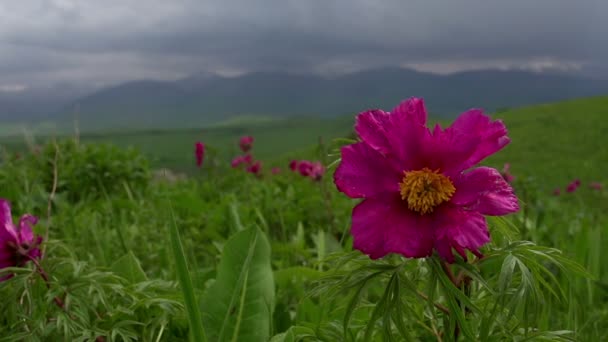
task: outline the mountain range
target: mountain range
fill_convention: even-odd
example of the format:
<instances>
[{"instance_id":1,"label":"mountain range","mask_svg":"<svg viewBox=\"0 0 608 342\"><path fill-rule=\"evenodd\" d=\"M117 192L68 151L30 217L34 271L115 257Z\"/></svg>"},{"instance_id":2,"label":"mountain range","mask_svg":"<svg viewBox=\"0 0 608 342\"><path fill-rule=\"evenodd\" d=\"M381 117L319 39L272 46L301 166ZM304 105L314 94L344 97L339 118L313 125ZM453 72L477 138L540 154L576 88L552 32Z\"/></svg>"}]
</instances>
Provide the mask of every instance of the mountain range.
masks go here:
<instances>
[{"instance_id":1,"label":"mountain range","mask_svg":"<svg viewBox=\"0 0 608 342\"><path fill-rule=\"evenodd\" d=\"M138 80L96 90L64 88L56 97L52 91L34 93L19 93L20 101L16 101L17 94L0 94L0 121L33 122L43 120L69 124L77 117L81 128L86 130L132 128L171 128L204 126L243 116L257 116L278 117L311 115L328 117L356 113L369 108L382 108L389 110L405 97L416 96L424 97L431 114L440 117L452 117L469 108L478 107L491 112L505 108L608 93L608 81L571 75L514 71L483 70L441 75L399 68L384 68L328 78L318 76L277 72L257 72L229 78L207 73L201 73L175 81Z\"/></svg>"}]
</instances>

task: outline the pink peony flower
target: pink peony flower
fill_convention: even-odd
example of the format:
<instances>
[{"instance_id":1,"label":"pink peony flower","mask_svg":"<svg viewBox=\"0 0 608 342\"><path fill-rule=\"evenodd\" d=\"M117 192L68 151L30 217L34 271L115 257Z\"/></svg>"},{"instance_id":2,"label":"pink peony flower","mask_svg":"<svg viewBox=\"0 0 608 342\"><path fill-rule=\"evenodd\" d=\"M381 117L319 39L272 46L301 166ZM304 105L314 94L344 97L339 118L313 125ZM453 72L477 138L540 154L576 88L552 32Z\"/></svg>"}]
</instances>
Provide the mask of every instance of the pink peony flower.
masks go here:
<instances>
[{"instance_id":1,"label":"pink peony flower","mask_svg":"<svg viewBox=\"0 0 608 342\"><path fill-rule=\"evenodd\" d=\"M314 180L321 180L325 171L324 166L319 162L314 162L311 167L309 177L310 177Z\"/></svg>"},{"instance_id":2,"label":"pink peony flower","mask_svg":"<svg viewBox=\"0 0 608 342\"><path fill-rule=\"evenodd\" d=\"M290 160L289 167L291 171L296 171L298 167L298 161L296 160L292 160L291 162Z\"/></svg>"},{"instance_id":3,"label":"pink peony flower","mask_svg":"<svg viewBox=\"0 0 608 342\"><path fill-rule=\"evenodd\" d=\"M603 187L601 183L597 182L594 182L590 183L589 187L594 190L601 191Z\"/></svg>"},{"instance_id":4,"label":"pink peony flower","mask_svg":"<svg viewBox=\"0 0 608 342\"><path fill-rule=\"evenodd\" d=\"M553 190L552 194L555 196L559 196L561 193L561 189L559 188L557 188Z\"/></svg>"},{"instance_id":5,"label":"pink peony flower","mask_svg":"<svg viewBox=\"0 0 608 342\"><path fill-rule=\"evenodd\" d=\"M453 248L464 258L466 249L481 257L480 248L491 240L484 215L505 215L519 210L519 204L513 190L496 169L485 167L473 167L482 160L498 151L510 142L504 124L499 120L493 121L479 110L470 110L462 114L450 127L443 129L437 124L432 131L426 127L427 115L422 99L412 98L403 102L390 113L375 109L357 115L355 129L362 141L341 148L341 161L334 175L334 181L338 189L349 197L364 199L353 209L351 232L354 238L353 247L375 259L396 252L406 257L418 258L430 256L434 250L449 263L454 261Z\"/></svg>"},{"instance_id":6,"label":"pink peony flower","mask_svg":"<svg viewBox=\"0 0 608 342\"><path fill-rule=\"evenodd\" d=\"M240 149L244 152L249 152L247 151L251 150L254 139L252 136L245 136L241 138L239 142Z\"/></svg>"},{"instance_id":7,"label":"pink peony flower","mask_svg":"<svg viewBox=\"0 0 608 342\"><path fill-rule=\"evenodd\" d=\"M195 151L196 163L199 168L202 166L205 152L205 146L204 144L200 142L196 142L195 147Z\"/></svg>"},{"instance_id":8,"label":"pink peony flower","mask_svg":"<svg viewBox=\"0 0 608 342\"><path fill-rule=\"evenodd\" d=\"M258 175L260 174L262 166L260 161L256 161L251 165L247 167L246 171L253 174Z\"/></svg>"},{"instance_id":9,"label":"pink peony flower","mask_svg":"<svg viewBox=\"0 0 608 342\"><path fill-rule=\"evenodd\" d=\"M303 160L298 163L298 170L299 172L302 176L307 177L311 174L313 166L312 162L305 160Z\"/></svg>"},{"instance_id":10,"label":"pink peony flower","mask_svg":"<svg viewBox=\"0 0 608 342\"><path fill-rule=\"evenodd\" d=\"M567 185L566 190L568 193L572 193L576 191L580 185L580 180L578 179L576 179Z\"/></svg>"},{"instance_id":11,"label":"pink peony flower","mask_svg":"<svg viewBox=\"0 0 608 342\"><path fill-rule=\"evenodd\" d=\"M274 175L281 173L281 168L279 167L274 167L271 169L271 173Z\"/></svg>"},{"instance_id":12,"label":"pink peony flower","mask_svg":"<svg viewBox=\"0 0 608 342\"><path fill-rule=\"evenodd\" d=\"M235 157L231 162L231 167L233 168L237 168L241 166L243 164L250 165L252 161L252 157L250 154L246 154L244 155Z\"/></svg>"},{"instance_id":13,"label":"pink peony flower","mask_svg":"<svg viewBox=\"0 0 608 342\"><path fill-rule=\"evenodd\" d=\"M42 256L38 246L42 241L42 237L33 235L32 226L37 223L37 218L28 214L22 216L17 226L13 224L10 205L5 199L0 199L0 269L8 267L20 267L24 265L31 259L38 259ZM11 275L0 278L1 282L13 276Z\"/></svg>"}]
</instances>

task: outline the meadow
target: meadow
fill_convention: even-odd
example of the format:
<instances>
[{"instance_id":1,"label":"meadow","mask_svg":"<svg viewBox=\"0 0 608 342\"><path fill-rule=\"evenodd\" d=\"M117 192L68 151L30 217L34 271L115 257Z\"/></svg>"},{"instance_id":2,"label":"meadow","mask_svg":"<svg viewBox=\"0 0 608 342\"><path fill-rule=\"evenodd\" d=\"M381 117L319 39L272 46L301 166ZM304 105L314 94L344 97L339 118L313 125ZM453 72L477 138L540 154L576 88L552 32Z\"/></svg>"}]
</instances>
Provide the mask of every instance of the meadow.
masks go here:
<instances>
[{"instance_id":1,"label":"meadow","mask_svg":"<svg viewBox=\"0 0 608 342\"><path fill-rule=\"evenodd\" d=\"M394 254L375 261L352 247L351 211L358 202L337 191L332 177L340 156L338 148L352 142L354 117L331 119L298 118L229 124L201 129L92 133L63 137L7 137L0 139L4 149L0 166L0 197L10 201L14 220L26 212L40 218L33 231L43 237L41 267L31 263L1 271L13 276L0 282L0 341L472 341L608 341L608 256L601 248L608 245L608 97L597 97L509 110L491 115L505 121L512 143L483 162L500 170L508 162L521 208L516 214L488 218L492 241L482 248L483 259L470 254L467 259L459 257L448 268L439 256L411 260ZM255 137L251 155L263 164L259 175L229 165L233 157L241 154L237 140L246 134ZM322 179L305 176L288 168L290 160L321 161L326 168ZM205 142L206 151L201 169L195 164L194 143ZM582 184L571 193L565 188L577 178ZM590 187L594 181L605 185L601 190ZM271 167L282 168L273 175Z\"/></svg>"}]
</instances>

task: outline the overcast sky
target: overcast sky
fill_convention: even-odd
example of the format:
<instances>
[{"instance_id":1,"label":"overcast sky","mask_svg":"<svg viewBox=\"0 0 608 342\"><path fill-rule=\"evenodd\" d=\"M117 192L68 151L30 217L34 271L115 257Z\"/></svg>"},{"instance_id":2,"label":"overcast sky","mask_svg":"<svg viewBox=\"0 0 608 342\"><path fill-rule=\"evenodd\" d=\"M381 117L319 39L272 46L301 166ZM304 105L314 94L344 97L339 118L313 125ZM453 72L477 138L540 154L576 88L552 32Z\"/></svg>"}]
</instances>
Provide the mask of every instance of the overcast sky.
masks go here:
<instances>
[{"instance_id":1,"label":"overcast sky","mask_svg":"<svg viewBox=\"0 0 608 342\"><path fill-rule=\"evenodd\" d=\"M201 71L232 75L261 70L282 70L330 75L383 66L401 66L442 73L490 67L504 68L589 70L608 73L608 0L334 0L0 0L0 91L16 91L37 85L70 82L82 82L92 85L102 85L141 78L174 79Z\"/></svg>"}]
</instances>

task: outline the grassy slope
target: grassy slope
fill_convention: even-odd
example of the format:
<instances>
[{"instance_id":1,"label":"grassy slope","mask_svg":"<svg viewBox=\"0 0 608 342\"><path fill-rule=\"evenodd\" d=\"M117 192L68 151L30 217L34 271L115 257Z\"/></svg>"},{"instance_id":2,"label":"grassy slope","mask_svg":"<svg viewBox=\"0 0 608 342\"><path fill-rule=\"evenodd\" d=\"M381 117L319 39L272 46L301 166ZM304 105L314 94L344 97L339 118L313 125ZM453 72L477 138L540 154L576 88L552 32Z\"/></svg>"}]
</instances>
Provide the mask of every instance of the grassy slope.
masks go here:
<instances>
[{"instance_id":1,"label":"grassy slope","mask_svg":"<svg viewBox=\"0 0 608 342\"><path fill-rule=\"evenodd\" d=\"M496 114L495 117L503 119L507 126L512 142L500 153L488 159L488 163L498 166L506 162L511 163L512 174L521 176L534 177L539 184L548 190L557 187L564 187L571 179L578 178L585 183L596 181L608 182L608 97L597 97L522 108L503 113Z\"/></svg>"}]
</instances>

